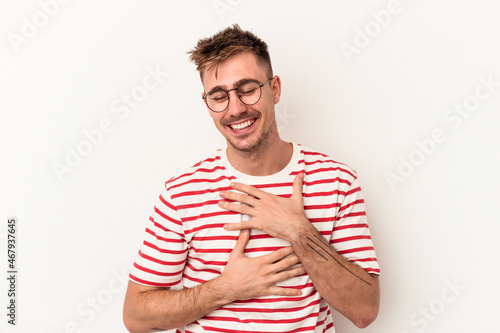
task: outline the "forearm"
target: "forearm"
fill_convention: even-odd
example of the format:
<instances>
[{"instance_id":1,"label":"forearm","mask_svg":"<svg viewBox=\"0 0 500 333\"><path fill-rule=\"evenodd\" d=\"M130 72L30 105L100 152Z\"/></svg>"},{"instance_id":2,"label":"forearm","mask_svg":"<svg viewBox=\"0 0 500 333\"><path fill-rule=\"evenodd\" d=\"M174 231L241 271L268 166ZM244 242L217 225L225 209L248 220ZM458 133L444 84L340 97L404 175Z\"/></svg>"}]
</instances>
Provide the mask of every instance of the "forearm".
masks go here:
<instances>
[{"instance_id":1,"label":"forearm","mask_svg":"<svg viewBox=\"0 0 500 333\"><path fill-rule=\"evenodd\" d=\"M125 325L130 332L138 333L158 331L181 327L193 322L225 305L238 300L243 300L272 295L279 296L299 296L302 292L298 289L276 287L277 283L305 273L303 266L293 268L299 261L298 257L294 255L292 247L285 247L266 255L254 258L247 257L244 252L250 237L250 230L244 230L240 234L223 272L214 279L190 289L178 290L172 290L149 287L130 282L126 292L123 317Z\"/></svg>"},{"instance_id":2,"label":"forearm","mask_svg":"<svg viewBox=\"0 0 500 333\"><path fill-rule=\"evenodd\" d=\"M193 288L180 290L160 289L151 289L143 291L132 290L131 292L127 292L124 309L124 319L125 325L129 331L133 333L152 332L182 327L200 318L230 302L227 298L218 280L215 279ZM134 284L128 289L141 288Z\"/></svg>"},{"instance_id":3,"label":"forearm","mask_svg":"<svg viewBox=\"0 0 500 333\"><path fill-rule=\"evenodd\" d=\"M348 261L338 254L321 234L311 224L309 227L301 229L291 241L294 250L319 293L327 302L333 308L348 318L359 327L366 327L375 319L378 313L379 301L379 290L378 277L372 275L356 264Z\"/></svg>"}]
</instances>

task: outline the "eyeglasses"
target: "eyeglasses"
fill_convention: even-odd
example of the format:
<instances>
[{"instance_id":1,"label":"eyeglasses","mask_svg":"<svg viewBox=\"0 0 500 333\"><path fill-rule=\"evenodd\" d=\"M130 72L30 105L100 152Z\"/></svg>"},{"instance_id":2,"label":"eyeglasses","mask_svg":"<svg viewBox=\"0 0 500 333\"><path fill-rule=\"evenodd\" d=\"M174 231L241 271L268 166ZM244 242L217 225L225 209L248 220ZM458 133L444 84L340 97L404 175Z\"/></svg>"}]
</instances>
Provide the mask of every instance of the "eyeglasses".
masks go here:
<instances>
[{"instance_id":1,"label":"eyeglasses","mask_svg":"<svg viewBox=\"0 0 500 333\"><path fill-rule=\"evenodd\" d=\"M214 112L222 112L226 110L229 105L230 98L228 93L233 90L237 90L238 97L243 104L248 105L253 105L257 103L260 99L262 95L262 87L273 79L271 78L263 84L260 84L256 81L246 81L242 83L236 88L226 90L219 88L204 94L203 99L205 99L207 105L210 110Z\"/></svg>"}]
</instances>

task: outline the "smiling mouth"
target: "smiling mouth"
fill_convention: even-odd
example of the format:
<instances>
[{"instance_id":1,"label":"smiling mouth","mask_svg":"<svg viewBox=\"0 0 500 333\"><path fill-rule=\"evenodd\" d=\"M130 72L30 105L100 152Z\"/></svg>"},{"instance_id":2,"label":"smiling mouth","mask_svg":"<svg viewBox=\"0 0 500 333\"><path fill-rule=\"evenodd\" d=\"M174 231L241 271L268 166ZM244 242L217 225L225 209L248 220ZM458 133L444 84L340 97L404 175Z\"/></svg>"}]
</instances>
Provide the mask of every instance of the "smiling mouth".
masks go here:
<instances>
[{"instance_id":1,"label":"smiling mouth","mask_svg":"<svg viewBox=\"0 0 500 333\"><path fill-rule=\"evenodd\" d=\"M255 121L255 119L251 119L240 123L234 124L229 125L231 129L236 130L241 130L250 127Z\"/></svg>"}]
</instances>

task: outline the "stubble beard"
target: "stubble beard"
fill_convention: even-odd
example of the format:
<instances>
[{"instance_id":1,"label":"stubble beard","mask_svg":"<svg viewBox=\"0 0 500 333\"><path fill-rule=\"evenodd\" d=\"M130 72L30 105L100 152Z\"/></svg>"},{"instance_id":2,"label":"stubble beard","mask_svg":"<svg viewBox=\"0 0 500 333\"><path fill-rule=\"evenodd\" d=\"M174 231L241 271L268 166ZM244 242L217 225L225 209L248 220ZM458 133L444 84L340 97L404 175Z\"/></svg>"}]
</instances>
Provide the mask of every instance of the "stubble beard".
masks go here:
<instances>
[{"instance_id":1,"label":"stubble beard","mask_svg":"<svg viewBox=\"0 0 500 333\"><path fill-rule=\"evenodd\" d=\"M226 139L229 144L237 151L248 157L257 158L263 154L271 144L270 140L273 130L273 126L275 122L274 120L268 128L263 130L258 133L259 134L255 142L251 144L247 147L239 146L228 137Z\"/></svg>"}]
</instances>

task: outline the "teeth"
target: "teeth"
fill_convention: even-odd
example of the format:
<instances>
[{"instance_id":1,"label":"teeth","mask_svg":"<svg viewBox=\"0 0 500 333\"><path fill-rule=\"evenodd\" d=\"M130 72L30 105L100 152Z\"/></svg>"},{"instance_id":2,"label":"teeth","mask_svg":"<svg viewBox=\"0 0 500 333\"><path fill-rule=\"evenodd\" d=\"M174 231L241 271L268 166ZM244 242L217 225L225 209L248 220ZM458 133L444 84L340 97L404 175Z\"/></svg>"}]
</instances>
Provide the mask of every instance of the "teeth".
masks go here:
<instances>
[{"instance_id":1,"label":"teeth","mask_svg":"<svg viewBox=\"0 0 500 333\"><path fill-rule=\"evenodd\" d=\"M235 130L240 130L248 127L253 124L254 120L250 120L237 124L230 125L231 128Z\"/></svg>"}]
</instances>

